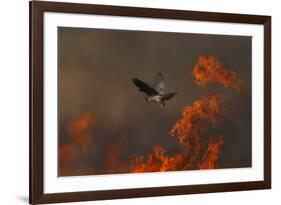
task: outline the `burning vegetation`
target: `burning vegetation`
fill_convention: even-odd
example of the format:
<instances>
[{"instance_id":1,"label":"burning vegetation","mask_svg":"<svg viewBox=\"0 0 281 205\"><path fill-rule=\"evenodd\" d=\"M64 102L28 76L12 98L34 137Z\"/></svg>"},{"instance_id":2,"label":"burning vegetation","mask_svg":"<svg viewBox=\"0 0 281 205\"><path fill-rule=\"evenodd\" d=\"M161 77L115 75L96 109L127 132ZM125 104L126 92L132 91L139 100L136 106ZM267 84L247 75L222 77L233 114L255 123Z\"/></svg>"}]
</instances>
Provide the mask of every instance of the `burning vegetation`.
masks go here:
<instances>
[{"instance_id":1,"label":"burning vegetation","mask_svg":"<svg viewBox=\"0 0 281 205\"><path fill-rule=\"evenodd\" d=\"M222 100L220 100L215 96L209 96L194 101L192 105L184 108L182 112L182 116L172 127L170 131L171 136L176 138L181 146L181 152L173 156L167 156L165 147L158 145L154 146L152 152L146 157L135 157L132 163L132 167L131 172L135 173L159 171L175 171L193 169L213 169L218 168L218 161L220 149L223 146L224 140L223 136L217 137L206 136L205 130L208 124L215 128L221 117L221 110ZM234 72L225 68L222 63L212 56L199 56L198 61L194 66L192 73L197 84L203 87L211 83L217 83L222 84L225 88L232 87L238 92L242 83L241 81ZM207 137L207 146L203 146L205 143Z\"/></svg>"},{"instance_id":2,"label":"burning vegetation","mask_svg":"<svg viewBox=\"0 0 281 205\"><path fill-rule=\"evenodd\" d=\"M198 98L190 105L185 106L182 111L181 116L172 126L169 133L180 145L180 151L173 155L167 155L167 149L162 144L154 145L151 152L144 156L135 156L127 161L122 161L118 158L126 145L124 141L111 145L106 152L102 170L109 170L105 173L120 173L129 172L134 173L175 171L195 169L212 169L219 168L218 162L220 151L224 143L224 136L208 136L207 127L218 128L222 115L222 109L223 101L214 95ZM60 175L66 175L78 159L88 153L91 144L94 138L92 133L92 129L96 122L95 116L90 113L85 113L76 120L69 123L69 131L70 141L59 146L59 161L60 165L59 172ZM226 69L222 63L212 56L200 56L197 63L194 65L192 74L195 78L195 82L200 86L204 87L211 83L218 83L227 88L231 87L238 91L242 83L238 77L233 71Z\"/></svg>"},{"instance_id":3,"label":"burning vegetation","mask_svg":"<svg viewBox=\"0 0 281 205\"><path fill-rule=\"evenodd\" d=\"M165 171L171 171L193 169L202 169L215 168L216 160L211 160L219 158L218 157L219 150L215 151L212 147L220 148L221 141L210 142L208 146L208 152L201 157L202 137L206 135L205 130L207 122L213 126L216 125L220 117L220 108L218 99L214 96L210 97L206 97L195 101L191 106L187 106L183 109L182 116L173 126L169 133L176 138L181 146L181 152L173 156L168 156L165 154L166 150L162 145L156 145L145 161L142 157L136 157L133 162L133 167L131 171L135 173L138 172ZM198 165L198 160L201 161Z\"/></svg>"},{"instance_id":4,"label":"burning vegetation","mask_svg":"<svg viewBox=\"0 0 281 205\"><path fill-rule=\"evenodd\" d=\"M74 165L77 160L82 156L89 153L91 143L94 138L92 131L92 128L95 126L96 120L95 116L91 113L87 112L83 114L76 120L74 120L69 123L69 134L70 138L68 142L60 145L59 148L59 174L60 176L64 175L68 175L73 168Z\"/></svg>"},{"instance_id":5,"label":"burning vegetation","mask_svg":"<svg viewBox=\"0 0 281 205\"><path fill-rule=\"evenodd\" d=\"M197 63L194 66L192 74L195 79L195 82L199 85L203 87L211 83L217 83L222 84L225 88L231 87L238 91L242 83L241 81L233 71L226 69L224 65L216 58L213 56L199 56Z\"/></svg>"}]
</instances>

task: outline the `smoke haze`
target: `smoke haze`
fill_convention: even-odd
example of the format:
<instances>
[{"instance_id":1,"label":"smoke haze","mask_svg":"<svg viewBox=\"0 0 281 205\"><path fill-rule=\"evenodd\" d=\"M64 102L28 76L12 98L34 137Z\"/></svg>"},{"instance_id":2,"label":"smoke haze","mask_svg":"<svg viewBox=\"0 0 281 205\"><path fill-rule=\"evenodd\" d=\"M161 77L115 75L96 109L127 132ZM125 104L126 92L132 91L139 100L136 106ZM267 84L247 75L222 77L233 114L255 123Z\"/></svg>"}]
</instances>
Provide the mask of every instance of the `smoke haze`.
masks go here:
<instances>
[{"instance_id":1,"label":"smoke haze","mask_svg":"<svg viewBox=\"0 0 281 205\"><path fill-rule=\"evenodd\" d=\"M194 168L208 168L210 164L222 168L251 167L251 37L241 36L211 35L156 32L112 30L58 27L59 106L59 176L75 175L108 174L130 172L135 168L134 159L143 158L143 162L147 161L148 157L157 145L164 147L166 156L174 156L184 151L178 137L171 137L171 128L179 121L186 106L192 106L197 100L207 96L215 96L224 103L220 111L220 123L215 127L206 124L205 136L217 136L214 142L207 137L203 139L205 149L200 151L200 160L196 158ZM175 90L178 94L162 109L155 103L149 103L145 101L145 95L139 92L129 79L136 77L151 84L159 71L164 75L168 93ZM210 62L218 66L214 70L203 66ZM206 70L210 75L203 79L202 75ZM216 153L208 158L209 152ZM230 76L229 80L221 80Z\"/></svg>"}]
</instances>

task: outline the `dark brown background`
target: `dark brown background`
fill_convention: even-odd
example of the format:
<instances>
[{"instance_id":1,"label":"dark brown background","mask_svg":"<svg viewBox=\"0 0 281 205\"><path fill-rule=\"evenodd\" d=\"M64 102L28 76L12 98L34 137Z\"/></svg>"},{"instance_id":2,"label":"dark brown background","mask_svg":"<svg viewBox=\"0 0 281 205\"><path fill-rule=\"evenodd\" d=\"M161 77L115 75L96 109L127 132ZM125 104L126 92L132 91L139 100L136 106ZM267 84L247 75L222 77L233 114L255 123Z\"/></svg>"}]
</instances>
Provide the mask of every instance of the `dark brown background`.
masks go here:
<instances>
[{"instance_id":1,"label":"dark brown background","mask_svg":"<svg viewBox=\"0 0 281 205\"><path fill-rule=\"evenodd\" d=\"M224 98L225 102L224 107L225 111L222 122L218 129L211 129L207 131L212 135L223 135L225 142L220 155L219 162L220 167L244 167L251 166L251 37L212 35L186 34L157 32L124 31L75 28L67 28L59 27L58 31L59 67L59 120L60 124L59 133L59 144L66 143L69 139L67 128L68 122L79 117L84 112L93 112L98 120L93 133L95 139L91 145L92 149L89 157L78 160L73 167L72 173L76 175L113 173L103 168L104 156L111 145L122 141L126 145L121 155L121 160L129 161L131 154L147 155L155 144L161 144L167 147L168 154L175 154L180 148L176 140L170 137L169 132L171 127L180 116L184 106L191 105L194 100L203 96L215 94ZM239 95L233 90L214 85L203 88L197 86L191 74L193 66L196 62L199 55L214 55L228 68L237 73L243 84ZM155 74L160 71L165 76L168 89L179 93L170 101L164 109L160 109L158 105L146 102L142 93L138 92L129 79L135 76L148 82L153 82Z\"/></svg>"}]
</instances>

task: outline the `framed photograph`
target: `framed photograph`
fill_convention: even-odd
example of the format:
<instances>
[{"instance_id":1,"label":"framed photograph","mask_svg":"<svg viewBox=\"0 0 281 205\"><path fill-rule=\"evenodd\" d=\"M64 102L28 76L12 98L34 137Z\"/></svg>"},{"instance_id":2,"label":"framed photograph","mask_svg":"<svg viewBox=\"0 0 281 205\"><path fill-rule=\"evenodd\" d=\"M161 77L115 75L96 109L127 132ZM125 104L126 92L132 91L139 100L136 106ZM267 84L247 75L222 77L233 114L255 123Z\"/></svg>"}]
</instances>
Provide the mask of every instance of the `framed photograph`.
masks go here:
<instances>
[{"instance_id":1,"label":"framed photograph","mask_svg":"<svg viewBox=\"0 0 281 205\"><path fill-rule=\"evenodd\" d=\"M271 16L266 16L141 8L50 2L30 1L30 203L35 204L142 197L262 189L271 189Z\"/></svg>"}]
</instances>

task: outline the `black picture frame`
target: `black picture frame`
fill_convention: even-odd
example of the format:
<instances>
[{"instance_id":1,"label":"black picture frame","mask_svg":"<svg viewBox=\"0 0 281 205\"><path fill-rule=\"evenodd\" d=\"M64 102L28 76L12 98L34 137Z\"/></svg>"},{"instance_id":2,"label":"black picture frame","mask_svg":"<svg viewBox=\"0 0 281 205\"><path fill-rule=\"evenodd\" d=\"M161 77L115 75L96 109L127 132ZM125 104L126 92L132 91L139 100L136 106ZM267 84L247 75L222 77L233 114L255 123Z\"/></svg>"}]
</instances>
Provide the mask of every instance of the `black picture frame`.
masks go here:
<instances>
[{"instance_id":1,"label":"black picture frame","mask_svg":"<svg viewBox=\"0 0 281 205\"><path fill-rule=\"evenodd\" d=\"M172 10L145 8L124 7L69 3L30 1L30 66L30 204L35 204L97 200L144 197L171 195L234 191L261 189L271 189L271 17L254 15L217 13L192 11ZM44 185L43 160L43 99L44 95L43 86L44 77L43 66L43 16L44 12L53 12L72 13L121 16L159 18L219 22L255 24L263 25L264 31L264 134L264 181L258 181L231 183L192 185L161 187L114 190L61 193L45 194L43 190Z\"/></svg>"}]
</instances>

